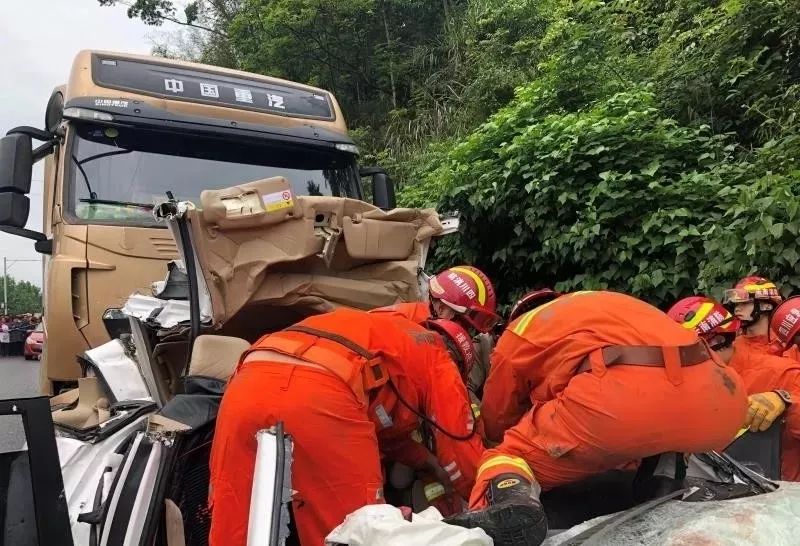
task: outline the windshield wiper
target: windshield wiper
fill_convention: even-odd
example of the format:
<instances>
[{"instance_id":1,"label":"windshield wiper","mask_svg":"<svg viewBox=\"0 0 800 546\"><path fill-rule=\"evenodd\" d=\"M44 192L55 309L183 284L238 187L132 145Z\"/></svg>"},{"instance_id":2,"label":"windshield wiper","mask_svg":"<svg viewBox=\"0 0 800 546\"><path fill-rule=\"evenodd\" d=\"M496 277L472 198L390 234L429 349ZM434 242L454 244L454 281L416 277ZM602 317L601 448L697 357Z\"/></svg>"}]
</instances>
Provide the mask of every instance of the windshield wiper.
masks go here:
<instances>
[{"instance_id":1,"label":"windshield wiper","mask_svg":"<svg viewBox=\"0 0 800 546\"><path fill-rule=\"evenodd\" d=\"M104 199L99 199L94 197L92 198L82 198L78 201L91 204L101 204L121 206L144 208L152 210L155 206L154 204L143 203L123 201Z\"/></svg>"},{"instance_id":2,"label":"windshield wiper","mask_svg":"<svg viewBox=\"0 0 800 546\"><path fill-rule=\"evenodd\" d=\"M74 153L72 156L72 160L78 168L83 178L91 199L97 199L97 194L92 189L87 175L83 166L83 164L91 161L110 156L130 153L134 150L123 149L100 153L90 156L82 160L78 160Z\"/></svg>"},{"instance_id":3,"label":"windshield wiper","mask_svg":"<svg viewBox=\"0 0 800 546\"><path fill-rule=\"evenodd\" d=\"M97 198L97 193L93 192L87 175L80 161L79 162L74 154L72 156L72 160L78 168L83 177L84 181L89 193L91 199Z\"/></svg>"}]
</instances>

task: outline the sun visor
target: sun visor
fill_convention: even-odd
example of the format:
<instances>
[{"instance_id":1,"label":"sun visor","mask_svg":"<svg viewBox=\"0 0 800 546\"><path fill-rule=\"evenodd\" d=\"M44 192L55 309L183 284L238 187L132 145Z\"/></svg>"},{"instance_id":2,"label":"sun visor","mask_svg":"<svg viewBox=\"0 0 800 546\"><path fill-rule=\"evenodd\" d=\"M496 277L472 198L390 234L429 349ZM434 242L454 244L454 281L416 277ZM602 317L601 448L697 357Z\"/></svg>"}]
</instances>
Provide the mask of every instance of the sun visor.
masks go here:
<instances>
[{"instance_id":1,"label":"sun visor","mask_svg":"<svg viewBox=\"0 0 800 546\"><path fill-rule=\"evenodd\" d=\"M311 312L320 312L342 306L364 309L421 299L417 270L423 263L430 239L444 230L434 209L397 209L385 211L359 200L325 196L295 196L285 178L275 177L220 190L202 192L200 208L188 208L186 215L196 256L211 298L214 325L224 323L246 306L304 306Z\"/></svg>"},{"instance_id":2,"label":"sun visor","mask_svg":"<svg viewBox=\"0 0 800 546\"><path fill-rule=\"evenodd\" d=\"M300 213L290 183L282 176L244 184L219 190L204 190L200 197L203 219L207 225L215 226L222 230L256 228L280 223Z\"/></svg>"}]
</instances>

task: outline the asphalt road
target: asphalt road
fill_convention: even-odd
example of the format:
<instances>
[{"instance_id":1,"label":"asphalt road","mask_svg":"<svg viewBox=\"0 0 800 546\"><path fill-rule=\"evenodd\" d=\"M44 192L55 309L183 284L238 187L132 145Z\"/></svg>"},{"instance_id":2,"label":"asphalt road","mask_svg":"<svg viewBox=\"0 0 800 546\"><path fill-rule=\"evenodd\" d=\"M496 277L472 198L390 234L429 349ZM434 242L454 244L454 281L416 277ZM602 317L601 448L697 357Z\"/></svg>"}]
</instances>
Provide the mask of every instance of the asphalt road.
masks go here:
<instances>
[{"instance_id":1,"label":"asphalt road","mask_svg":"<svg viewBox=\"0 0 800 546\"><path fill-rule=\"evenodd\" d=\"M0 357L0 399L17 398L35 396L39 394L38 380L39 372L39 361L27 361L22 357ZM19 450L23 445L24 435L21 420L18 416L0 416L0 453Z\"/></svg>"}]
</instances>

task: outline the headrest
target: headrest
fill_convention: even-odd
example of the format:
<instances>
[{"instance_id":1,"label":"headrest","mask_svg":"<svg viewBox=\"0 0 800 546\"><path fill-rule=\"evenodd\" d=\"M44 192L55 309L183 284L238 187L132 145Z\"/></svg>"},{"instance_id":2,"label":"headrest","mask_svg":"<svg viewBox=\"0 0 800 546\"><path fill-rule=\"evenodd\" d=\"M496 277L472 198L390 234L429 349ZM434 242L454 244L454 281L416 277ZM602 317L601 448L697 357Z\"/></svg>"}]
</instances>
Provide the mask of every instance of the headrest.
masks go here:
<instances>
[{"instance_id":1,"label":"headrest","mask_svg":"<svg viewBox=\"0 0 800 546\"><path fill-rule=\"evenodd\" d=\"M250 343L241 338L215 335L203 335L196 338L193 348L189 369L189 376L202 376L215 378L226 382L235 370L241 354L250 347Z\"/></svg>"}]
</instances>

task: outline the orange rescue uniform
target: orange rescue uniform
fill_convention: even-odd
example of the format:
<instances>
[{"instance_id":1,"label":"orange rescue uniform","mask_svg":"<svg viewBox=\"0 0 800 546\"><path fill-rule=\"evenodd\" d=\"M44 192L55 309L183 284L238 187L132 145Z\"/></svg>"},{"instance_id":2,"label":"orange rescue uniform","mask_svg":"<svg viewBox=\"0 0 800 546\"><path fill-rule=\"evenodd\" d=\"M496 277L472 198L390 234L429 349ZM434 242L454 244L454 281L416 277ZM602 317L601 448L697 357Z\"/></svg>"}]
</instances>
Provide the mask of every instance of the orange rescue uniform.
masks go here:
<instances>
[{"instance_id":1,"label":"orange rescue uniform","mask_svg":"<svg viewBox=\"0 0 800 546\"><path fill-rule=\"evenodd\" d=\"M742 378L748 394L767 392L779 389L789 391L794 401L800 401L800 363L790 358L769 354L769 343L766 336L746 336L742 335L737 337L734 343L734 352L729 364ZM782 437L781 470L781 479L789 481L800 481L800 407L795 403L788 407L782 417L785 421Z\"/></svg>"},{"instance_id":2,"label":"orange rescue uniform","mask_svg":"<svg viewBox=\"0 0 800 546\"><path fill-rule=\"evenodd\" d=\"M657 309L631 296L610 292L577 292L554 300L523 315L509 325L496 346L484 392L482 411L489 439L503 440L500 446L485 452L470 503L472 508L483 507L486 484L498 474L513 472L538 480L544 491L666 451L695 452L724 448L732 440L744 421L748 402L740 378L709 353L695 333L680 326Z\"/></svg>"},{"instance_id":3,"label":"orange rescue uniform","mask_svg":"<svg viewBox=\"0 0 800 546\"><path fill-rule=\"evenodd\" d=\"M395 304L390 306L382 307L370 310L369 313L376 314L403 317L416 323L422 325L429 319L433 318L431 313L430 304L426 302L410 302Z\"/></svg>"},{"instance_id":4,"label":"orange rescue uniform","mask_svg":"<svg viewBox=\"0 0 800 546\"><path fill-rule=\"evenodd\" d=\"M797 345L793 345L784 352L782 356L795 360L796 362L800 362L800 349Z\"/></svg>"},{"instance_id":5,"label":"orange rescue uniform","mask_svg":"<svg viewBox=\"0 0 800 546\"><path fill-rule=\"evenodd\" d=\"M369 311L369 313L402 317L421 325L433 317L429 304L424 302L411 302L407 303L401 303L374 309ZM481 377L480 368L482 364L479 360L474 365L467 382L468 392L473 413L477 421L477 430L481 437L485 439L485 434L483 422L481 415L480 400L475 392L483 385L483 381L477 382L473 385L473 376ZM482 356L481 349L478 343L474 342L476 349L476 355Z\"/></svg>"},{"instance_id":6,"label":"orange rescue uniform","mask_svg":"<svg viewBox=\"0 0 800 546\"><path fill-rule=\"evenodd\" d=\"M301 543L305 546L321 546L325 536L351 512L366 504L383 502L381 455L418 469L424 466L431 453L412 439L412 432L420 426L420 418L398 398L463 440L454 440L434 430L438 462L449 474L456 490L466 499L474 482L478 461L483 449L479 436L470 432L474 427L466 391L458 372L437 335L406 319L342 309L309 318L294 326L310 328L345 338L345 344L312 334L289 329L262 337L248 352L225 391L218 416L211 456L211 546L245 546L247 538L248 519L256 449L255 433L283 421L287 433L293 437L292 486L297 492L291 501ZM377 357L368 360L346 346L348 340ZM370 389L376 378L385 373L390 381Z\"/></svg>"}]
</instances>

